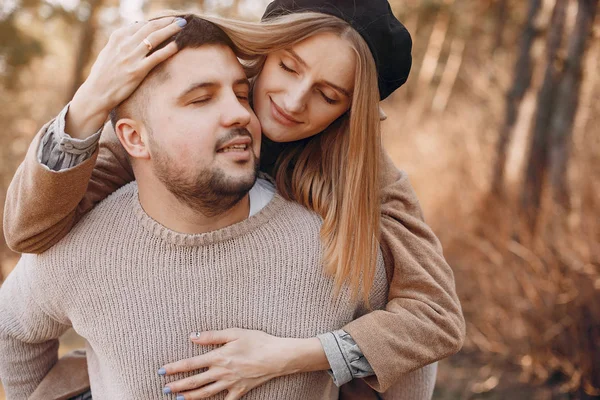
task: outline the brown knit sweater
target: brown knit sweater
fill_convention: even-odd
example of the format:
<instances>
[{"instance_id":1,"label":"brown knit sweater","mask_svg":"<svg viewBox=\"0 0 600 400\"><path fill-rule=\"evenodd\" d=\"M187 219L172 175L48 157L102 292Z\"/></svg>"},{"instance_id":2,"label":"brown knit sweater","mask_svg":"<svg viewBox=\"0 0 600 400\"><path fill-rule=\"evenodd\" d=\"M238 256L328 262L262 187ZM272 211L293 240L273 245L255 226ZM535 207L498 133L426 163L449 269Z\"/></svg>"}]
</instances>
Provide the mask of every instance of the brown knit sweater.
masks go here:
<instances>
[{"instance_id":1,"label":"brown knit sweater","mask_svg":"<svg viewBox=\"0 0 600 400\"><path fill-rule=\"evenodd\" d=\"M374 370L376 375L365 379L375 389L385 391L406 373L455 353L462 347L465 325L455 287L453 273L444 258L439 240L424 222L419 202L406 174L396 169L388 156L384 153L381 179L382 199L381 245L390 286L389 301L384 309L367 314L342 327L356 342ZM39 131L32 143L25 160L18 169L8 190L4 216L5 237L10 247L18 252L42 252L58 242L86 212L106 196L134 178L125 152L108 123L105 127L98 150L93 157L74 168L59 172L50 171L38 163L37 154L39 143L49 124Z\"/></svg>"}]
</instances>

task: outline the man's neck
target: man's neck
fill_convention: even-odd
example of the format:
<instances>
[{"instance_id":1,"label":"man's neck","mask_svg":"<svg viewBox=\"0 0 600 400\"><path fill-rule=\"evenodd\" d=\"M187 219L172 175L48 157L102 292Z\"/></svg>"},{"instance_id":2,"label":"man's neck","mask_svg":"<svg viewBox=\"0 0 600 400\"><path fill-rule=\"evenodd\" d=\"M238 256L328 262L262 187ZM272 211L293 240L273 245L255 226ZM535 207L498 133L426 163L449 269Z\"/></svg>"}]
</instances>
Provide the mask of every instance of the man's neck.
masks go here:
<instances>
[{"instance_id":1,"label":"man's neck","mask_svg":"<svg viewBox=\"0 0 600 400\"><path fill-rule=\"evenodd\" d=\"M161 182L153 180L149 180L138 180L138 190L140 203L145 212L153 219L168 229L181 233L192 234L198 234L218 230L242 221L248 218L250 207L249 198L248 193L238 202L228 209L218 215L207 215L198 210L193 208L181 201L168 190L165 187Z\"/></svg>"}]
</instances>

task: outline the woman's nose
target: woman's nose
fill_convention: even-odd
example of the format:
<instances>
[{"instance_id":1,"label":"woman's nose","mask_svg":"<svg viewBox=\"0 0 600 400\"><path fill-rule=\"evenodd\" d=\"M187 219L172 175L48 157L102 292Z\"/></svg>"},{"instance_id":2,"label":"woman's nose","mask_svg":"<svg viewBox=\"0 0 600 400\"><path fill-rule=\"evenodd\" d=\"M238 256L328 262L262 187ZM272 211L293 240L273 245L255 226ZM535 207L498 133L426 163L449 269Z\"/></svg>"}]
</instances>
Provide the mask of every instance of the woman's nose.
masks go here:
<instances>
[{"instance_id":1,"label":"woman's nose","mask_svg":"<svg viewBox=\"0 0 600 400\"><path fill-rule=\"evenodd\" d=\"M307 95L309 91L308 85L304 83L298 83L297 85L291 86L288 89L285 97L284 95L284 107L286 112L293 113L299 113L303 112L306 108L306 103Z\"/></svg>"}]
</instances>

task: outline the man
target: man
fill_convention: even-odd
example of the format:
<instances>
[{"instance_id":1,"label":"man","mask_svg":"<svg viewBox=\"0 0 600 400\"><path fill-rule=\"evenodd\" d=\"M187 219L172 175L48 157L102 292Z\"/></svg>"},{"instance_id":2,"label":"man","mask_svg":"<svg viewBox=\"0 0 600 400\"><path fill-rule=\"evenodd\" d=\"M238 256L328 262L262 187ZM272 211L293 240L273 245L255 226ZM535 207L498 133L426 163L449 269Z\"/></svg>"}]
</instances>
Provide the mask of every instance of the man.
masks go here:
<instances>
[{"instance_id":1,"label":"man","mask_svg":"<svg viewBox=\"0 0 600 400\"><path fill-rule=\"evenodd\" d=\"M58 337L71 326L87 340L88 369L94 399L140 398L145 399L164 399L164 384L192 374L162 376L155 373L160 366L209 351L188 341L189 333L243 326L278 336L306 338L341 327L356 314L346 292L332 303L333 283L323 276L319 248L320 219L302 207L282 199L265 180L256 181L261 129L248 103L249 84L226 35L212 24L192 17L177 39L180 51L148 76L133 95L113 112L112 121L119 139L129 154L137 182L124 186L89 213L61 242L40 256L25 255L0 289L0 376L9 399L28 398L57 359ZM277 399L337 398L337 389L326 371L300 373L278 378L249 392L247 399ZM385 275L380 269L373 304L385 303ZM307 303L322 306L306 308Z\"/></svg>"}]
</instances>

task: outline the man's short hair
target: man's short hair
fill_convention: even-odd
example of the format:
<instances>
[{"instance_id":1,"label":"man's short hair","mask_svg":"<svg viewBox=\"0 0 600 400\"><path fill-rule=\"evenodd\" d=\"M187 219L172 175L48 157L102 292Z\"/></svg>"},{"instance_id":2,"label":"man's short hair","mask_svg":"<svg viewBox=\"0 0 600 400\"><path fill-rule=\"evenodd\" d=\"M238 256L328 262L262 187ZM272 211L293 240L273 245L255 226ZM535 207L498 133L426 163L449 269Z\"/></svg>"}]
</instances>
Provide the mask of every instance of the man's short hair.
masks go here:
<instances>
[{"instance_id":1,"label":"man's short hair","mask_svg":"<svg viewBox=\"0 0 600 400\"><path fill-rule=\"evenodd\" d=\"M237 54L235 45L226 33L216 25L193 14L185 15L174 15L173 18L184 18L187 22L184 28L176 34L155 47L148 55L163 48L174 41L177 45L180 51L186 48L196 48L206 45L221 45L229 47ZM165 66L171 60L168 59L152 69L132 94L110 112L110 119L113 126L116 130L116 124L119 119L134 115L140 117L144 117L145 101L147 97L145 92L147 88L151 87L158 82L162 82L168 78L168 74L165 70Z\"/></svg>"}]
</instances>

